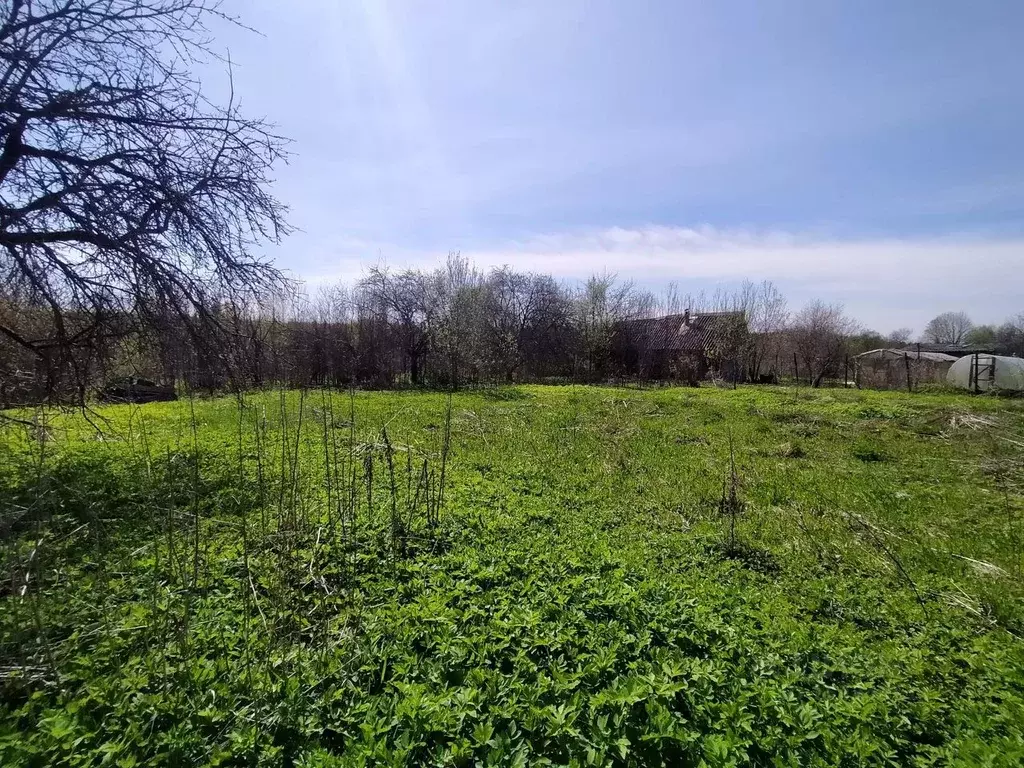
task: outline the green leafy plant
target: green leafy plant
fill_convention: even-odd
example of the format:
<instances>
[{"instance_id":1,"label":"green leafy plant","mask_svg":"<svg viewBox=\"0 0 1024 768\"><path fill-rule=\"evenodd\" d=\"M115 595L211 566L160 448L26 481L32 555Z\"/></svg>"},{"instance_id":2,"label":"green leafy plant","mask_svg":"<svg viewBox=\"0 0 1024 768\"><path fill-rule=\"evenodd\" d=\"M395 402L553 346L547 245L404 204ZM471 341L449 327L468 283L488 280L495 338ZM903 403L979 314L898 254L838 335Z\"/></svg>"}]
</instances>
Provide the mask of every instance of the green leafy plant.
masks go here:
<instances>
[{"instance_id":1,"label":"green leafy plant","mask_svg":"<svg viewBox=\"0 0 1024 768\"><path fill-rule=\"evenodd\" d=\"M104 407L92 426L80 414L45 412L42 429L10 425L0 439L0 765L600 765L1019 765L1024 759L1024 658L1019 521L1024 491L1016 474L1024 432L1021 402L950 394L809 391L799 399L777 389L520 387L526 397L498 398L486 394L269 392L232 398ZM921 433L886 415L913 411L914 418L943 425L942 436ZM801 461L783 461L782 443L803 449ZM864 443L886 457L866 462L856 452Z\"/></svg>"}]
</instances>

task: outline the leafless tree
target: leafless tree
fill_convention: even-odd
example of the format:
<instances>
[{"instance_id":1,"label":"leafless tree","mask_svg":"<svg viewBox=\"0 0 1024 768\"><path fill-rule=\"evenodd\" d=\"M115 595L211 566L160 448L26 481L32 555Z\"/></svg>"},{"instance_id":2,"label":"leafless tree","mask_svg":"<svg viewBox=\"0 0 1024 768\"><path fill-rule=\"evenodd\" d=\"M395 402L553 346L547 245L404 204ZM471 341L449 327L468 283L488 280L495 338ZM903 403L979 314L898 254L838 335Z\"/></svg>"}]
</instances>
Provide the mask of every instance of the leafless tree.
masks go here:
<instances>
[{"instance_id":1,"label":"leafless tree","mask_svg":"<svg viewBox=\"0 0 1024 768\"><path fill-rule=\"evenodd\" d=\"M793 318L789 331L794 350L812 385L817 387L829 373L834 371L843 358L847 338L858 331L858 323L846 316L842 305L825 303L815 299L801 309Z\"/></svg>"},{"instance_id":2,"label":"leafless tree","mask_svg":"<svg viewBox=\"0 0 1024 768\"><path fill-rule=\"evenodd\" d=\"M675 281L669 281L660 300L657 312L664 316L680 314L689 307L684 306L684 298L680 295L678 283Z\"/></svg>"},{"instance_id":3,"label":"leafless tree","mask_svg":"<svg viewBox=\"0 0 1024 768\"><path fill-rule=\"evenodd\" d=\"M120 334L170 316L187 325L216 319L210 309L219 300L246 302L252 295L282 286L281 274L253 251L256 245L287 233L283 207L268 191L270 169L283 155L283 141L263 122L242 117L232 91L223 107L208 101L188 67L212 57L204 21L221 15L217 0L8 0L0 14L0 276L8 301L46 311L48 328L43 333L21 312L2 316L0 334L35 357L69 356L101 335Z\"/></svg>"},{"instance_id":4,"label":"leafless tree","mask_svg":"<svg viewBox=\"0 0 1024 768\"><path fill-rule=\"evenodd\" d=\"M739 308L744 312L749 333L748 339L747 364L749 374L753 380L761 374L763 368L773 366L780 352L783 332L789 317L788 303L785 297L771 281L766 280L758 284L747 281L743 284L740 295Z\"/></svg>"},{"instance_id":5,"label":"leafless tree","mask_svg":"<svg viewBox=\"0 0 1024 768\"><path fill-rule=\"evenodd\" d=\"M945 312L932 319L926 326L924 332L924 341L939 344L963 344L966 340L967 335L973 327L973 323L965 312Z\"/></svg>"},{"instance_id":6,"label":"leafless tree","mask_svg":"<svg viewBox=\"0 0 1024 768\"><path fill-rule=\"evenodd\" d=\"M893 347L902 347L908 344L913 336L913 332L912 328L902 327L896 329L888 334L886 338L886 342Z\"/></svg>"},{"instance_id":7,"label":"leafless tree","mask_svg":"<svg viewBox=\"0 0 1024 768\"><path fill-rule=\"evenodd\" d=\"M360 285L366 300L365 306L376 319L387 326L397 338L397 343L409 365L410 380L413 385L420 385L422 364L431 347L431 334L439 313L438 297L430 283L430 276L417 270L410 270L394 273L383 267L374 267Z\"/></svg>"}]
</instances>

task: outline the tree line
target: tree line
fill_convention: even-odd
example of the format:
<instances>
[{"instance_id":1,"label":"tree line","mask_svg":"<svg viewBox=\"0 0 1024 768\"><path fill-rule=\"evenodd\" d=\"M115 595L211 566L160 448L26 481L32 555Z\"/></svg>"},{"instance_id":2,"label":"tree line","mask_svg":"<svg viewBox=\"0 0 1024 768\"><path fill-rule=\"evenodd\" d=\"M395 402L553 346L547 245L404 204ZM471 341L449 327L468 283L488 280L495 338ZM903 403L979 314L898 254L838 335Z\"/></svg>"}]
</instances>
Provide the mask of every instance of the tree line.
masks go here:
<instances>
[{"instance_id":1,"label":"tree line","mask_svg":"<svg viewBox=\"0 0 1024 768\"><path fill-rule=\"evenodd\" d=\"M455 253L432 270L373 267L357 282L322 286L311 295L291 290L247 302L217 299L186 318L170 312L140 321L129 312L107 318L104 333L87 334L74 343L41 350L21 348L9 339L0 340L0 387L3 403L86 400L106 383L136 376L201 392L283 386L459 388L491 383L648 381L646 371L628 365L616 349L626 323L640 319L717 312L735 313L741 322L737 333L722 333L708 341L704 353L718 363L713 376L728 368L737 382L794 379L813 385L852 377L850 357L869 349L907 345L912 333L903 329L886 336L865 329L839 305L815 300L792 312L785 296L770 282L745 282L735 290L685 294L673 283L661 295L605 273L577 284L561 282L546 274L518 271L508 266L482 271ZM32 338L45 339L57 332L46 308L5 297L0 304L0 322L30 329ZM1024 314L997 331L1012 346L1024 342ZM949 319L941 315L928 326L924 339L936 338L935 329ZM66 320L75 326L74 312Z\"/></svg>"},{"instance_id":2,"label":"tree line","mask_svg":"<svg viewBox=\"0 0 1024 768\"><path fill-rule=\"evenodd\" d=\"M1024 312L1009 318L1001 324L974 324L965 311L942 313L930 321L925 328L922 340L927 343L961 345L986 349L1002 355L1024 357Z\"/></svg>"}]
</instances>

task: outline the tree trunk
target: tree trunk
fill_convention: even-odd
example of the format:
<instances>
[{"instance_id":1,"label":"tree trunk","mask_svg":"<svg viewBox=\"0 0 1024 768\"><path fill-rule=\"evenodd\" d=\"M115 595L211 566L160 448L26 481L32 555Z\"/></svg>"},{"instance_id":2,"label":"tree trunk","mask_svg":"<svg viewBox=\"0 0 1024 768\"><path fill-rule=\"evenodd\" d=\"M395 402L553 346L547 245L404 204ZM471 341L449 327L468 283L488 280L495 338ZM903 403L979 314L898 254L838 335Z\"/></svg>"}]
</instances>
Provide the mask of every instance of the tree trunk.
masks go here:
<instances>
[{"instance_id":1,"label":"tree trunk","mask_svg":"<svg viewBox=\"0 0 1024 768\"><path fill-rule=\"evenodd\" d=\"M418 386L420 382L419 353L417 352L409 352L410 362L410 368L411 382L414 386Z\"/></svg>"}]
</instances>

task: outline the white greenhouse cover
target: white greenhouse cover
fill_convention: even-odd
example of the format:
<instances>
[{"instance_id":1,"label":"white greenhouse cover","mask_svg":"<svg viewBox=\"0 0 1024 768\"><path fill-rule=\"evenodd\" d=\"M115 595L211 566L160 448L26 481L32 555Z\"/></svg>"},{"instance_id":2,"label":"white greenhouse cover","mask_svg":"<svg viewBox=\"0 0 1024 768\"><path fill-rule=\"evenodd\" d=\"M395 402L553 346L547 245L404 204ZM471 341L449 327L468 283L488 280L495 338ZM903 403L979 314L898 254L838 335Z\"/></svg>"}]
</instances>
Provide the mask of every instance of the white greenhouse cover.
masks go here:
<instances>
[{"instance_id":1,"label":"white greenhouse cover","mask_svg":"<svg viewBox=\"0 0 1024 768\"><path fill-rule=\"evenodd\" d=\"M986 391L993 389L1024 391L1024 358L979 354L961 357L951 365L947 373L947 382L951 385L967 389L974 389L974 371L977 371L977 385L979 390Z\"/></svg>"}]
</instances>

